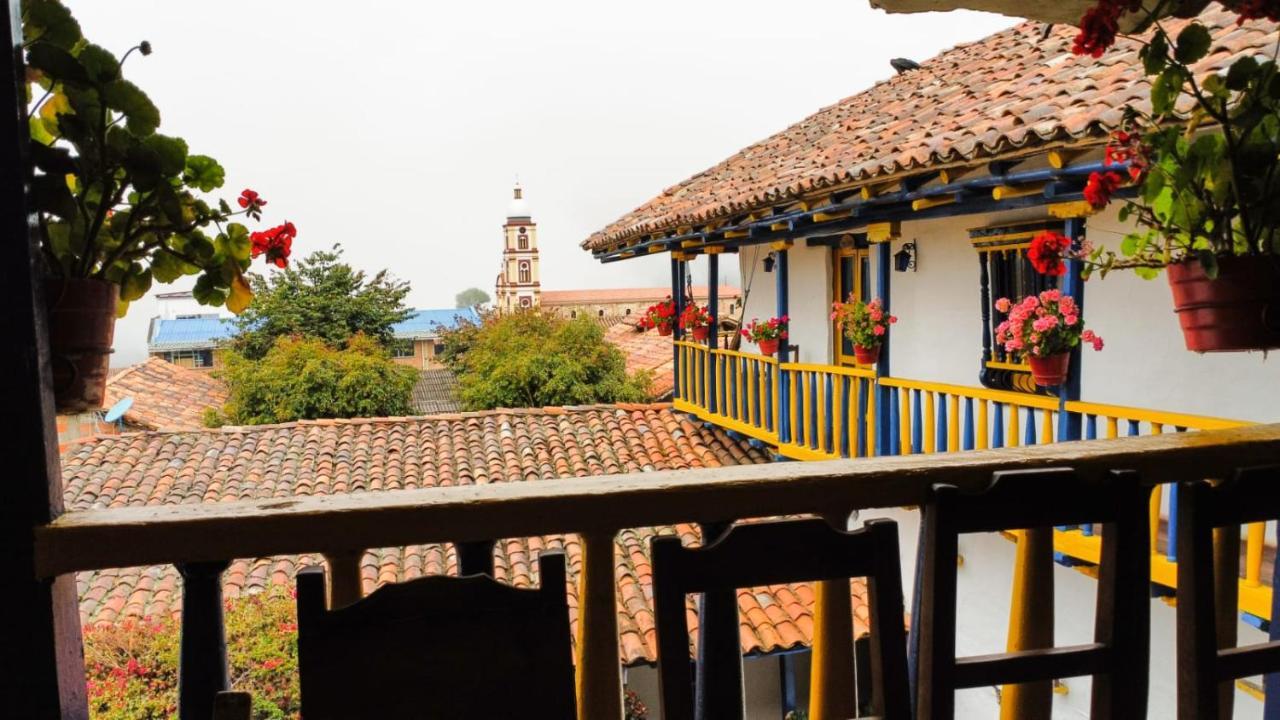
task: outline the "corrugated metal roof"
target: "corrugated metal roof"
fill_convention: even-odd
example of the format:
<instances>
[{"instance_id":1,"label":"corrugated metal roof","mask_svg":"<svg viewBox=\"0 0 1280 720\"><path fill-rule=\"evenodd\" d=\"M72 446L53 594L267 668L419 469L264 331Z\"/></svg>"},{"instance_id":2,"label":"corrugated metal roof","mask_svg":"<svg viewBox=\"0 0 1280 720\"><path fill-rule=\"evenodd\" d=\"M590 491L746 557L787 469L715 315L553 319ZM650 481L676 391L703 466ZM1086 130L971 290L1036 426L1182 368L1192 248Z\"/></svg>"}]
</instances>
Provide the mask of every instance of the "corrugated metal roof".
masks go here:
<instances>
[{"instance_id":1,"label":"corrugated metal roof","mask_svg":"<svg viewBox=\"0 0 1280 720\"><path fill-rule=\"evenodd\" d=\"M153 351L164 350L207 349L221 344L232 337L236 330L235 318L208 317L191 317L153 320L150 337L148 341L149 349Z\"/></svg>"},{"instance_id":2,"label":"corrugated metal roof","mask_svg":"<svg viewBox=\"0 0 1280 720\"><path fill-rule=\"evenodd\" d=\"M437 337L441 329L454 329L460 321L479 322L480 318L479 313L473 308L465 308L459 309L450 308L446 309L417 309L405 320L393 326L393 332L397 338Z\"/></svg>"}]
</instances>

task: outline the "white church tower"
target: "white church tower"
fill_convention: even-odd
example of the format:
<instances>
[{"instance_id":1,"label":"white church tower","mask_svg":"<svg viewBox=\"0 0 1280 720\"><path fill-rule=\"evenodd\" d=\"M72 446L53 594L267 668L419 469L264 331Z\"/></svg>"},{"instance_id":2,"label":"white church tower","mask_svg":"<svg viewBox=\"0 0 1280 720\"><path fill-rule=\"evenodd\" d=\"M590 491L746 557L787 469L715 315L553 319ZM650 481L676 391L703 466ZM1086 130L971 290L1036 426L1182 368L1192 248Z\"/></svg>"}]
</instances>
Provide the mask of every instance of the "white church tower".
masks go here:
<instances>
[{"instance_id":1,"label":"white church tower","mask_svg":"<svg viewBox=\"0 0 1280 720\"><path fill-rule=\"evenodd\" d=\"M495 307L502 312L538 306L541 295L536 227L521 187L516 183L504 226L504 243L501 270L497 277L495 291Z\"/></svg>"}]
</instances>

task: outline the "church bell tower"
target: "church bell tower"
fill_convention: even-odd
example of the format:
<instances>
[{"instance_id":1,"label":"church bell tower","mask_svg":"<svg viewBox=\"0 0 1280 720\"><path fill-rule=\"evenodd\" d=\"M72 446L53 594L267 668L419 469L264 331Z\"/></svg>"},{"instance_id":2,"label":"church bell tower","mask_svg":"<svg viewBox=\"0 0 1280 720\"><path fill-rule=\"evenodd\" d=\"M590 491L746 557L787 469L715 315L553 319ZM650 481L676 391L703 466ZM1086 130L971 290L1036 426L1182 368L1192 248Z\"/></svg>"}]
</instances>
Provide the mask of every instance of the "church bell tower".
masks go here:
<instances>
[{"instance_id":1,"label":"church bell tower","mask_svg":"<svg viewBox=\"0 0 1280 720\"><path fill-rule=\"evenodd\" d=\"M501 270L497 277L495 291L495 305L499 311L506 312L539 306L540 296L540 282L536 224L532 220L528 204L524 198L522 188L517 182L513 191L513 198L508 208L506 221L503 227L504 239Z\"/></svg>"}]
</instances>

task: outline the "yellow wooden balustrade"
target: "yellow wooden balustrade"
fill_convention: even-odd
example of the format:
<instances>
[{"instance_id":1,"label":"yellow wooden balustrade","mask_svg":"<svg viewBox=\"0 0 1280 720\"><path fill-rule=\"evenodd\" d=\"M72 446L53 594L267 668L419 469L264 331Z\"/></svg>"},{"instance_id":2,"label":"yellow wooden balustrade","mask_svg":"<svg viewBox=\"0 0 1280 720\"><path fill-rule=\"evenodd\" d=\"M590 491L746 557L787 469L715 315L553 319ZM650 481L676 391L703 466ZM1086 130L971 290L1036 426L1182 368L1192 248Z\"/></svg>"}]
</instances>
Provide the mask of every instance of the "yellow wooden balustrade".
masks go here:
<instances>
[{"instance_id":1,"label":"yellow wooden balustrade","mask_svg":"<svg viewBox=\"0 0 1280 720\"><path fill-rule=\"evenodd\" d=\"M1084 439L1234 428L1249 424L1238 420L1079 401L1060 404L1055 397L893 377L876 378L873 370L806 363L778 363L776 359L734 351L716 350L718 378L726 361L757 362L767 365L773 379L770 389L786 387L786 392L771 392L772 416L710 413L707 406L706 359L711 352L702 344L678 343L686 360L677 384L683 391L674 406L773 447L780 456L804 461L875 455L878 413L891 412L897 423L889 423L893 454L933 453L1054 443L1061 410L1081 415ZM1269 620L1271 591L1260 582L1265 537L1261 523L1244 530L1246 553L1240 584L1241 610ZM1172 500L1172 490L1156 488L1152 503L1153 581L1168 587L1175 586L1176 556L1166 548L1158 548L1160 533L1170 515L1164 510ZM1089 563L1097 563L1101 536L1088 527L1058 530L1055 534L1055 552ZM876 406L888 400L890 408Z\"/></svg>"}]
</instances>

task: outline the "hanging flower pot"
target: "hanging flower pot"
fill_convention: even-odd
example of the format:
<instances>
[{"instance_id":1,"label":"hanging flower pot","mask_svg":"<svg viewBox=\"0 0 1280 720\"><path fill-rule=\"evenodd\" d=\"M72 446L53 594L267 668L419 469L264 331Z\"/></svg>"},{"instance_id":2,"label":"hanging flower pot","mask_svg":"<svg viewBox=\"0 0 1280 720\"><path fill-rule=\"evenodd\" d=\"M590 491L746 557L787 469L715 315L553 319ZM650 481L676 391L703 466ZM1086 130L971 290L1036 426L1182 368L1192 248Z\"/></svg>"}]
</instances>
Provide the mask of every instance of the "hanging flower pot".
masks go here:
<instances>
[{"instance_id":1,"label":"hanging flower pot","mask_svg":"<svg viewBox=\"0 0 1280 720\"><path fill-rule=\"evenodd\" d=\"M710 333L710 328L704 325L692 328L691 333L695 341L706 341Z\"/></svg>"},{"instance_id":2,"label":"hanging flower pot","mask_svg":"<svg viewBox=\"0 0 1280 720\"><path fill-rule=\"evenodd\" d=\"M864 365L870 365L875 364L878 360L882 346L878 345L867 347L859 345L854 345L854 353L857 363Z\"/></svg>"},{"instance_id":3,"label":"hanging flower pot","mask_svg":"<svg viewBox=\"0 0 1280 720\"><path fill-rule=\"evenodd\" d=\"M668 324L657 325L657 331L660 336L668 336L672 335L672 326Z\"/></svg>"},{"instance_id":4,"label":"hanging flower pot","mask_svg":"<svg viewBox=\"0 0 1280 720\"><path fill-rule=\"evenodd\" d=\"M45 289L55 405L59 413L77 413L99 408L103 405L117 309L118 289L114 283L102 280L73 278L69 279L46 279Z\"/></svg>"},{"instance_id":5,"label":"hanging flower pot","mask_svg":"<svg viewBox=\"0 0 1280 720\"><path fill-rule=\"evenodd\" d=\"M1044 357L1030 356L1028 358L1034 382L1039 386L1046 387L1060 386L1066 381L1070 357L1069 353L1060 353Z\"/></svg>"},{"instance_id":6,"label":"hanging flower pot","mask_svg":"<svg viewBox=\"0 0 1280 720\"><path fill-rule=\"evenodd\" d=\"M757 342L761 354L768 356L772 356L776 354L779 346L779 339L762 339Z\"/></svg>"},{"instance_id":7,"label":"hanging flower pot","mask_svg":"<svg viewBox=\"0 0 1280 720\"><path fill-rule=\"evenodd\" d=\"M1188 350L1199 352L1212 352L1280 349L1280 257L1273 255L1255 256L1218 256L1219 277L1210 280L1198 260L1169 265L1167 271L1175 308Z\"/></svg>"}]
</instances>

